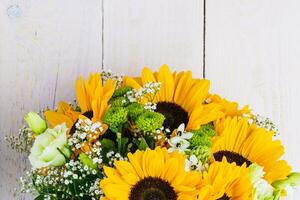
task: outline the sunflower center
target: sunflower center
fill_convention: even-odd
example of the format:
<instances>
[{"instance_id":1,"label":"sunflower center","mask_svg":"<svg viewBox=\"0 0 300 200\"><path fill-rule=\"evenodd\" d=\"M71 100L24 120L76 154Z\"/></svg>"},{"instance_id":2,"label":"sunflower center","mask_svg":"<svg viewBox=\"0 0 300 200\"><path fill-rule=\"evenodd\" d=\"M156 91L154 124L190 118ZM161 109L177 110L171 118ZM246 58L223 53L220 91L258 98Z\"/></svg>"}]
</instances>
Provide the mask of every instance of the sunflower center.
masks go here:
<instances>
[{"instance_id":1,"label":"sunflower center","mask_svg":"<svg viewBox=\"0 0 300 200\"><path fill-rule=\"evenodd\" d=\"M177 128L178 128L179 125L183 123L187 126L189 119L188 112L187 112L180 106L174 103L168 102L158 102L157 104L156 111L164 115L165 116L165 120L163 125L164 127L170 129L171 132Z\"/></svg>"},{"instance_id":2,"label":"sunflower center","mask_svg":"<svg viewBox=\"0 0 300 200\"><path fill-rule=\"evenodd\" d=\"M214 157L216 161L222 161L224 155L229 163L235 162L238 166L242 166L245 162L247 166L247 167L251 165L252 163L252 162L248 160L248 159L237 153L229 151L223 150L225 151L219 151L213 154Z\"/></svg>"},{"instance_id":3,"label":"sunflower center","mask_svg":"<svg viewBox=\"0 0 300 200\"><path fill-rule=\"evenodd\" d=\"M141 180L135 184L132 188L129 196L129 200L175 200L177 199L177 195L173 188L168 182L163 180L159 178L149 177L148 177Z\"/></svg>"},{"instance_id":4,"label":"sunflower center","mask_svg":"<svg viewBox=\"0 0 300 200\"><path fill-rule=\"evenodd\" d=\"M218 200L230 200L230 199L226 194L226 192L222 197L217 199Z\"/></svg>"}]
</instances>

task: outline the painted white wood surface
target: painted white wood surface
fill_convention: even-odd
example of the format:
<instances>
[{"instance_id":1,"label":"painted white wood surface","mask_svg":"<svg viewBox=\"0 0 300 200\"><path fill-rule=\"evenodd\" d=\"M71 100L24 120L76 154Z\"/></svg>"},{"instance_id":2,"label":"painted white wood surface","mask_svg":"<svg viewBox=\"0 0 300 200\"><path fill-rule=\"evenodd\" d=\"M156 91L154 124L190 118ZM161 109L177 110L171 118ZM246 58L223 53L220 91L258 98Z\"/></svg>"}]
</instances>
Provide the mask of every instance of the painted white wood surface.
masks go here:
<instances>
[{"instance_id":1,"label":"painted white wood surface","mask_svg":"<svg viewBox=\"0 0 300 200\"><path fill-rule=\"evenodd\" d=\"M16 199L13 195L13 189L16 185L16 179L22 172L26 165L26 160L6 148L3 136L11 132L15 132L21 123L23 114L31 110L38 110L46 106L52 107L61 99L71 101L74 97L74 79L79 74L87 75L91 71L100 70L102 63L102 54L105 68L132 75L138 75L141 68L147 66L157 69L161 64L166 63L177 70L192 69L196 77L203 77L202 68L203 0L103 0L103 8L101 0L0 0L0 138L0 189L1 199ZM295 169L300 169L298 138L297 114L300 110L300 90L298 78L300 61L300 29L298 25L300 1L295 0L226 0L207 0L206 77L212 80L212 90L243 104L250 104L254 110L272 118L277 122L281 131L281 138L286 147L286 157ZM292 199L298 199L299 191Z\"/></svg>"},{"instance_id":2,"label":"painted white wood surface","mask_svg":"<svg viewBox=\"0 0 300 200\"><path fill-rule=\"evenodd\" d=\"M138 75L141 68L147 66L157 70L163 64L168 64L177 70L190 69L194 71L196 76L202 77L202 32L203 0L163 0L165 1L157 0L108 0L104 2L104 65L106 69L110 69L125 74Z\"/></svg>"},{"instance_id":3,"label":"painted white wood surface","mask_svg":"<svg viewBox=\"0 0 300 200\"><path fill-rule=\"evenodd\" d=\"M220 0L207 1L207 15L206 77L212 81L212 90L227 97L238 101L244 104L250 104L254 111L263 115L271 117L279 127L281 133L280 138L286 148L286 153L285 157L296 171L300 171L300 156L299 137L300 89L299 85L300 63L300 27L298 26L300 18L299 7L300 9L300 2L296 0L288 0L284 1L280 0L228 0L226 1ZM300 193L299 189L294 194L294 199L299 199Z\"/></svg>"},{"instance_id":4,"label":"painted white wood surface","mask_svg":"<svg viewBox=\"0 0 300 200\"><path fill-rule=\"evenodd\" d=\"M0 158L0 199L7 200L18 199L12 195L16 184L16 180L22 173L26 166L26 159L6 148L6 144L3 140L4 135L16 132L22 121L22 116L30 110L36 110L38 111L46 106L52 107L56 104L58 99L63 99L68 101L72 101L74 97L74 79L80 74L86 75L91 71L101 70L102 53L101 36L102 31L101 26L102 19L101 10L101 0L69 0L65 1L55 0L16 1L0 0L0 89L1 93L0 98L0 137L1 135Z\"/></svg>"}]
</instances>

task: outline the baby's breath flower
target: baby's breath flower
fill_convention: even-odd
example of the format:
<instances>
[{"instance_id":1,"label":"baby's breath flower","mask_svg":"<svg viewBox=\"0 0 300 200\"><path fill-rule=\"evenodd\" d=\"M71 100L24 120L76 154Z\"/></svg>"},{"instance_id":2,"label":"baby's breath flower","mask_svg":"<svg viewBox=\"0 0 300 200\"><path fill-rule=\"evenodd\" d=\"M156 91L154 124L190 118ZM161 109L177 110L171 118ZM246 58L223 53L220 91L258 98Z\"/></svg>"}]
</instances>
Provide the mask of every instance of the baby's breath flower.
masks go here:
<instances>
[{"instance_id":1,"label":"baby's breath flower","mask_svg":"<svg viewBox=\"0 0 300 200\"><path fill-rule=\"evenodd\" d=\"M270 131L274 132L274 135L278 135L279 133L279 131L275 124L270 118L261 116L262 115L255 115L253 119L253 123L254 123L258 126L262 128L264 128L268 131Z\"/></svg>"}]
</instances>

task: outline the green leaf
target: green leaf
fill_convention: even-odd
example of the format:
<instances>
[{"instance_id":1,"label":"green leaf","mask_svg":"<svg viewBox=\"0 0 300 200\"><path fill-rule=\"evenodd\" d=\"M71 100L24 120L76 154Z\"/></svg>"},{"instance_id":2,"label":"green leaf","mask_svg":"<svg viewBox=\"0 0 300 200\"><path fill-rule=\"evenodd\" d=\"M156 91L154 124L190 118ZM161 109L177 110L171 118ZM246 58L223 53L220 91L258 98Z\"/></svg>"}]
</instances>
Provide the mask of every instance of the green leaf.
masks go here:
<instances>
[{"instance_id":1,"label":"green leaf","mask_svg":"<svg viewBox=\"0 0 300 200\"><path fill-rule=\"evenodd\" d=\"M145 139L143 138L142 137L140 142L139 140L138 149L141 150L145 150L146 148L150 148L149 147Z\"/></svg>"},{"instance_id":2,"label":"green leaf","mask_svg":"<svg viewBox=\"0 0 300 200\"><path fill-rule=\"evenodd\" d=\"M154 149L155 147L155 141L153 136L151 135L145 135L144 138L149 148Z\"/></svg>"},{"instance_id":3,"label":"green leaf","mask_svg":"<svg viewBox=\"0 0 300 200\"><path fill-rule=\"evenodd\" d=\"M299 184L300 182L300 173L296 173L294 172L290 174L289 174L287 178L286 179L273 182L272 185L273 187L279 190L281 190L287 187L287 186L291 186L293 187Z\"/></svg>"},{"instance_id":4,"label":"green leaf","mask_svg":"<svg viewBox=\"0 0 300 200\"><path fill-rule=\"evenodd\" d=\"M122 138L121 150L121 154L125 156L127 151L127 144L129 140L127 137L123 137L125 138Z\"/></svg>"},{"instance_id":5,"label":"green leaf","mask_svg":"<svg viewBox=\"0 0 300 200\"><path fill-rule=\"evenodd\" d=\"M106 150L114 150L115 148L115 144L112 140L104 138L101 140L101 147Z\"/></svg>"},{"instance_id":6,"label":"green leaf","mask_svg":"<svg viewBox=\"0 0 300 200\"><path fill-rule=\"evenodd\" d=\"M36 200L44 200L44 195L40 195L35 198L33 199Z\"/></svg>"}]
</instances>

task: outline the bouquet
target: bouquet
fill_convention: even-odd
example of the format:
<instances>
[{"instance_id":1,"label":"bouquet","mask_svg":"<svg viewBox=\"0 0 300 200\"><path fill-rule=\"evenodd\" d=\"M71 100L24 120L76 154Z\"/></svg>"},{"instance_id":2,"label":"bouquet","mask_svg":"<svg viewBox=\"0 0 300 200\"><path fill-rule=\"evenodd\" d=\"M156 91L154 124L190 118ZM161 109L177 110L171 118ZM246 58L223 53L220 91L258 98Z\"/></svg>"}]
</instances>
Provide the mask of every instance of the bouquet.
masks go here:
<instances>
[{"instance_id":1,"label":"bouquet","mask_svg":"<svg viewBox=\"0 0 300 200\"><path fill-rule=\"evenodd\" d=\"M285 149L276 137L278 131L270 119L253 114L248 105L240 109L237 103L226 100L218 95L209 93L210 81L193 78L191 71L173 72L164 64L156 73L147 68L143 69L140 77L118 76L110 72L92 73L86 81L82 76L78 78L75 85L77 100L72 103L61 101L55 110L45 109L39 114L32 111L25 116L27 125L21 128L18 135L8 137L12 147L27 154L32 167L21 179L21 192L30 193L38 200L43 199L56 200L128 200L248 200L277 200L287 195L287 188L297 185L300 181L300 175L293 172L287 162L281 158Z\"/></svg>"}]
</instances>

